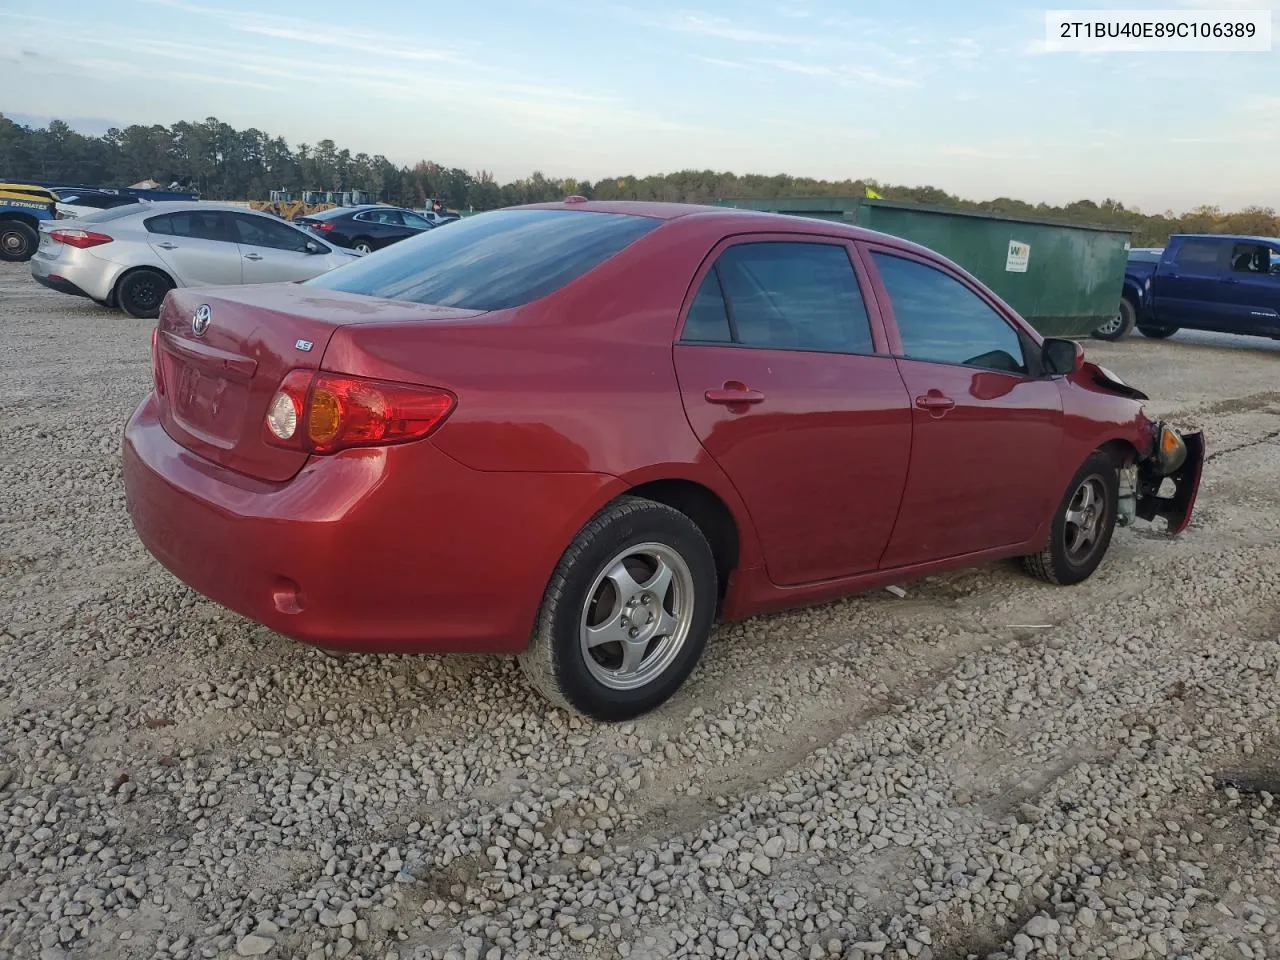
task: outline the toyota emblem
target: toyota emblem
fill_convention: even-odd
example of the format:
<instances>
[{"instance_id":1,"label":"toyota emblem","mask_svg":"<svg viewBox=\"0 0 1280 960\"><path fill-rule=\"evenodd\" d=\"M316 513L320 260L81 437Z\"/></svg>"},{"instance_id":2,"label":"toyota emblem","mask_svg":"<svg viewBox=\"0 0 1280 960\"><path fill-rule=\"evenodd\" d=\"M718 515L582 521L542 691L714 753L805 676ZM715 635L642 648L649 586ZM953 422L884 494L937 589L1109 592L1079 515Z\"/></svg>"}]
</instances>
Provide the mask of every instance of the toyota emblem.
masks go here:
<instances>
[{"instance_id":1,"label":"toyota emblem","mask_svg":"<svg viewBox=\"0 0 1280 960\"><path fill-rule=\"evenodd\" d=\"M192 318L191 327L193 334L198 337L202 337L205 333L211 321L211 308L206 304L202 304L196 310Z\"/></svg>"}]
</instances>

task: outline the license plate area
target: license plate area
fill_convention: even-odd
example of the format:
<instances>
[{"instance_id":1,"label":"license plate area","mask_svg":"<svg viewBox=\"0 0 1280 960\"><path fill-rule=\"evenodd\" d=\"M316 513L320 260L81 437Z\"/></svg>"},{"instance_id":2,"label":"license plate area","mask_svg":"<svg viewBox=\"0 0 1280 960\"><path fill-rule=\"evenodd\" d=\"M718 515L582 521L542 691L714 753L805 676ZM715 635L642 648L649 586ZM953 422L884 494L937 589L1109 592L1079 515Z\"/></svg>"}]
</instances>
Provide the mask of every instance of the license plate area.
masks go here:
<instances>
[{"instance_id":1,"label":"license plate area","mask_svg":"<svg viewBox=\"0 0 1280 960\"><path fill-rule=\"evenodd\" d=\"M208 443L226 449L233 447L239 439L244 420L248 386L224 375L203 369L181 358L175 357L173 363L175 376L171 402L174 417L183 428Z\"/></svg>"}]
</instances>

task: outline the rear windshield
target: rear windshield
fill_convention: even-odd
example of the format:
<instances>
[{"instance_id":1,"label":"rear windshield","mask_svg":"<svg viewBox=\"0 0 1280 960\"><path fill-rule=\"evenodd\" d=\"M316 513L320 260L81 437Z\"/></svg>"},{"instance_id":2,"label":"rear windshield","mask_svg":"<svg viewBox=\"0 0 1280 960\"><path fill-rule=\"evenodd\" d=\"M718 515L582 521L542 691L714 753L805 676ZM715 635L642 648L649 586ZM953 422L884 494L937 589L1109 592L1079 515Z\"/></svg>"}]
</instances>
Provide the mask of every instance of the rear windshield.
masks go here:
<instances>
[{"instance_id":1,"label":"rear windshield","mask_svg":"<svg viewBox=\"0 0 1280 960\"><path fill-rule=\"evenodd\" d=\"M312 214L306 215L306 219L317 220L325 220L339 217L353 213L353 208L347 207L333 207Z\"/></svg>"},{"instance_id":2,"label":"rear windshield","mask_svg":"<svg viewBox=\"0 0 1280 960\"><path fill-rule=\"evenodd\" d=\"M140 211L144 208L141 203L128 203L105 209L96 210L75 219L81 221L102 222L121 218Z\"/></svg>"},{"instance_id":3,"label":"rear windshield","mask_svg":"<svg viewBox=\"0 0 1280 960\"><path fill-rule=\"evenodd\" d=\"M429 231L307 281L306 285L348 293L484 311L507 309L543 297L582 275L660 225L662 221L639 216L549 209L517 210L491 212L459 220L445 229Z\"/></svg>"}]
</instances>

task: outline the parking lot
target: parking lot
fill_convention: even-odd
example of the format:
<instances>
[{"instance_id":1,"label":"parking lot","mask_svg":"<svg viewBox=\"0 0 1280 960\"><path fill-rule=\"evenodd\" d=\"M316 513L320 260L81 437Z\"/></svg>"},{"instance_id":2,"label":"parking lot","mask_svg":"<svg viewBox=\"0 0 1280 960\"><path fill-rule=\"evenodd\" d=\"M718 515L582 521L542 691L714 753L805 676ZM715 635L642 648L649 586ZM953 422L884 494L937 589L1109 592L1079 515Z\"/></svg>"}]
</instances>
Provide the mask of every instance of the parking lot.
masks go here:
<instances>
[{"instance_id":1,"label":"parking lot","mask_svg":"<svg viewBox=\"0 0 1280 960\"><path fill-rule=\"evenodd\" d=\"M1196 522L1176 540L1143 526L1120 531L1098 575L1075 589L1042 586L1008 563L905 585L905 599L887 592L718 629L694 678L659 712L624 726L597 725L548 710L512 662L496 658L332 657L240 620L178 584L137 543L125 512L118 458L121 427L150 385L151 324L37 287L25 263L0 265L0 842L0 955L15 957L563 958L1188 957L1280 957L1280 827L1270 794L1280 783L1280 343L1202 335L1087 345L1089 355L1152 395L1149 411L1206 431L1209 451Z\"/></svg>"}]
</instances>

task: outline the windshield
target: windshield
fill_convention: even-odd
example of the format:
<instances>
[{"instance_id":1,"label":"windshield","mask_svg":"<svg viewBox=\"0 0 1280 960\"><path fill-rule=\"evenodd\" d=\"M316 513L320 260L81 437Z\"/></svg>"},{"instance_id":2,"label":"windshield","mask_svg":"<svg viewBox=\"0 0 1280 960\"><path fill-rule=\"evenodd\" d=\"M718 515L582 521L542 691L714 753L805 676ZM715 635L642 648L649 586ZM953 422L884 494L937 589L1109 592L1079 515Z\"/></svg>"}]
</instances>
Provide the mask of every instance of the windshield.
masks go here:
<instances>
[{"instance_id":1,"label":"windshield","mask_svg":"<svg viewBox=\"0 0 1280 960\"><path fill-rule=\"evenodd\" d=\"M368 296L485 311L507 309L545 296L594 268L661 224L661 220L631 215L545 209L516 209L491 212L460 220L445 230L432 230L307 281L305 285Z\"/></svg>"}]
</instances>

